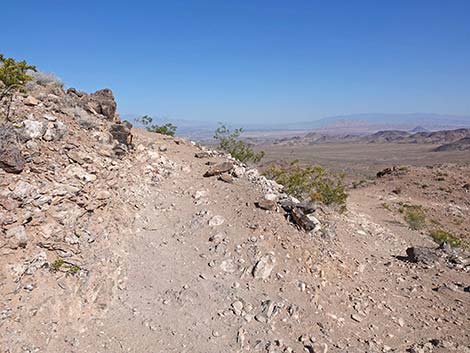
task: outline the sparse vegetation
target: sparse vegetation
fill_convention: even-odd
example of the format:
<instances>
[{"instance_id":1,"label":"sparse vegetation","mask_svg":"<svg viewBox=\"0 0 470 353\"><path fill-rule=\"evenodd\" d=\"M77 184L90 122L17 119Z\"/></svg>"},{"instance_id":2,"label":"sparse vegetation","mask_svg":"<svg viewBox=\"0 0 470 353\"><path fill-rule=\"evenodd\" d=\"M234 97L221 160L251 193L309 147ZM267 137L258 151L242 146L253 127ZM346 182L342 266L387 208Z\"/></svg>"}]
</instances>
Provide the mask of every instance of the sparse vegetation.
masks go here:
<instances>
[{"instance_id":1,"label":"sparse vegetation","mask_svg":"<svg viewBox=\"0 0 470 353\"><path fill-rule=\"evenodd\" d=\"M311 166L301 167L296 160L288 167L280 167L272 165L264 174L268 177L274 180L285 187L286 192L298 198L304 199L309 198L315 201L319 201L327 205L340 205L344 210L346 202L347 195L343 181L345 175L330 173L320 166Z\"/></svg>"},{"instance_id":2,"label":"sparse vegetation","mask_svg":"<svg viewBox=\"0 0 470 353\"><path fill-rule=\"evenodd\" d=\"M52 86L63 87L63 83L55 74L38 71L32 71L30 74L31 78L32 78L30 82L42 86ZM27 85L27 89L28 87L29 81Z\"/></svg>"},{"instance_id":3,"label":"sparse vegetation","mask_svg":"<svg viewBox=\"0 0 470 353\"><path fill-rule=\"evenodd\" d=\"M433 240L440 244L446 243L453 247L457 247L461 246L461 240L457 238L450 233L441 229L437 229L430 232L430 236L434 239Z\"/></svg>"},{"instance_id":4,"label":"sparse vegetation","mask_svg":"<svg viewBox=\"0 0 470 353\"><path fill-rule=\"evenodd\" d=\"M391 204L389 204L385 202L381 204L383 208L389 211L392 211L392 209L390 205Z\"/></svg>"},{"instance_id":5,"label":"sparse vegetation","mask_svg":"<svg viewBox=\"0 0 470 353\"><path fill-rule=\"evenodd\" d=\"M220 149L230 154L234 158L242 162L250 162L259 163L264 156L264 150L257 153L246 143L239 138L243 132L243 128L238 128L232 131L225 126L226 125L221 124L216 130L214 135L214 139L218 141Z\"/></svg>"},{"instance_id":6,"label":"sparse vegetation","mask_svg":"<svg viewBox=\"0 0 470 353\"><path fill-rule=\"evenodd\" d=\"M0 88L0 103L6 99L7 101L6 121L9 119L10 108L15 92L24 91L25 84L34 78L29 73L37 71L35 66L30 65L25 61L17 61L12 58L5 58L3 54L0 54L0 80L3 84Z\"/></svg>"},{"instance_id":7,"label":"sparse vegetation","mask_svg":"<svg viewBox=\"0 0 470 353\"><path fill-rule=\"evenodd\" d=\"M53 271L57 271L61 269L61 268L65 263L63 259L57 259L52 263L50 267Z\"/></svg>"},{"instance_id":8,"label":"sparse vegetation","mask_svg":"<svg viewBox=\"0 0 470 353\"><path fill-rule=\"evenodd\" d=\"M68 272L71 274L76 274L82 269L79 266L75 265L70 265L68 268Z\"/></svg>"},{"instance_id":9,"label":"sparse vegetation","mask_svg":"<svg viewBox=\"0 0 470 353\"><path fill-rule=\"evenodd\" d=\"M415 230L419 230L425 227L426 223L426 219L424 211L422 207L418 205L414 205L402 204L399 210L404 216L405 220L408 224L411 229Z\"/></svg>"},{"instance_id":10,"label":"sparse vegetation","mask_svg":"<svg viewBox=\"0 0 470 353\"><path fill-rule=\"evenodd\" d=\"M176 126L171 123L167 123L162 125L152 124L153 122L153 118L147 115L142 116L142 117L135 119L136 121L137 122L143 125L147 131L166 135L170 136L174 136L176 132L177 128Z\"/></svg>"},{"instance_id":11,"label":"sparse vegetation","mask_svg":"<svg viewBox=\"0 0 470 353\"><path fill-rule=\"evenodd\" d=\"M50 266L50 268L54 271L61 271L69 273L74 275L78 273L81 269L79 266L67 263L62 259L56 259Z\"/></svg>"}]
</instances>

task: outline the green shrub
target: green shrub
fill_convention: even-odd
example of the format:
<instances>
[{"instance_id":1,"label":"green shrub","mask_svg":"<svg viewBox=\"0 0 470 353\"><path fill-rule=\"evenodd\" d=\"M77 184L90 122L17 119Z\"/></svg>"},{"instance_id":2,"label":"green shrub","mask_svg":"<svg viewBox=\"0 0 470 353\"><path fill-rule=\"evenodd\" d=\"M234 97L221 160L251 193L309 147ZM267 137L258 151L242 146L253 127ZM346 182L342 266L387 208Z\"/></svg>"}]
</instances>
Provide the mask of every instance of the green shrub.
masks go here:
<instances>
[{"instance_id":1,"label":"green shrub","mask_svg":"<svg viewBox=\"0 0 470 353\"><path fill-rule=\"evenodd\" d=\"M57 271L61 269L61 268L65 263L63 259L58 259L52 263L50 267L51 267L52 270Z\"/></svg>"},{"instance_id":2,"label":"green shrub","mask_svg":"<svg viewBox=\"0 0 470 353\"><path fill-rule=\"evenodd\" d=\"M330 173L320 166L311 166L303 167L299 165L297 161L293 161L289 167L280 167L273 165L263 173L264 175L283 185L287 193L301 199L309 198L315 201L319 201L327 205L339 205L344 207L347 199L347 195L343 181L345 175Z\"/></svg>"},{"instance_id":3,"label":"green shrub","mask_svg":"<svg viewBox=\"0 0 470 353\"><path fill-rule=\"evenodd\" d=\"M69 273L73 275L78 273L81 269L79 266L66 263L63 259L56 259L50 266L50 268L54 271L63 271Z\"/></svg>"},{"instance_id":4,"label":"green shrub","mask_svg":"<svg viewBox=\"0 0 470 353\"><path fill-rule=\"evenodd\" d=\"M218 141L219 145L218 148L230 154L234 158L242 162L250 162L259 163L264 156L264 150L257 153L247 144L243 141L239 139L240 135L244 132L242 128L235 129L234 131L230 131L225 125L221 124L216 130L214 135L214 139Z\"/></svg>"},{"instance_id":5,"label":"green shrub","mask_svg":"<svg viewBox=\"0 0 470 353\"><path fill-rule=\"evenodd\" d=\"M431 230L430 235L433 239L435 241L439 244L447 243L451 246L453 247L457 247L461 246L461 240L455 237L450 233L446 231L439 229L437 230Z\"/></svg>"},{"instance_id":6,"label":"green shrub","mask_svg":"<svg viewBox=\"0 0 470 353\"><path fill-rule=\"evenodd\" d=\"M170 136L174 136L176 132L177 128L176 126L170 123L167 123L163 125L160 125L152 124L153 120L154 119L147 115L142 116L142 117L135 119L136 121L137 122L141 124L145 127L147 131L151 132L158 133Z\"/></svg>"},{"instance_id":7,"label":"green shrub","mask_svg":"<svg viewBox=\"0 0 470 353\"><path fill-rule=\"evenodd\" d=\"M35 66L27 64L26 61L17 61L12 58L5 58L3 54L0 54L0 81L2 82L2 86L0 89L0 104L5 98L10 98L7 107L6 119L9 119L10 106L14 95L16 91L24 91L25 84L33 78L29 73L37 71Z\"/></svg>"},{"instance_id":8,"label":"green shrub","mask_svg":"<svg viewBox=\"0 0 470 353\"><path fill-rule=\"evenodd\" d=\"M399 210L400 212L404 214L405 221L406 221L411 229L415 230L419 230L425 227L426 223L426 219L425 214L421 206L417 205L409 205L403 204Z\"/></svg>"},{"instance_id":9,"label":"green shrub","mask_svg":"<svg viewBox=\"0 0 470 353\"><path fill-rule=\"evenodd\" d=\"M383 208L389 211L392 211L392 209L390 205L388 203L384 202L381 204Z\"/></svg>"},{"instance_id":10,"label":"green shrub","mask_svg":"<svg viewBox=\"0 0 470 353\"><path fill-rule=\"evenodd\" d=\"M5 89L16 87L20 89L29 81L33 78L29 73L30 71L37 72L36 67L28 64L24 60L19 62L11 58L5 58L3 54L0 54L0 81L5 85Z\"/></svg>"}]
</instances>

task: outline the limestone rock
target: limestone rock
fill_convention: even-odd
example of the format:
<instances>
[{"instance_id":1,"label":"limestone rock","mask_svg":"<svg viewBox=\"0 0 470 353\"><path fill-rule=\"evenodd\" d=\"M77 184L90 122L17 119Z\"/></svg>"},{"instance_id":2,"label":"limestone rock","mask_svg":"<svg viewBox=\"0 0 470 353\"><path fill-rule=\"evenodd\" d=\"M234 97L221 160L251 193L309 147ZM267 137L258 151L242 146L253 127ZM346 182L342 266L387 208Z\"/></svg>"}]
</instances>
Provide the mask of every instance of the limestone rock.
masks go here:
<instances>
[{"instance_id":1,"label":"limestone rock","mask_svg":"<svg viewBox=\"0 0 470 353\"><path fill-rule=\"evenodd\" d=\"M261 279L263 280L268 279L273 269L276 262L276 260L273 254L269 253L261 257L256 264L254 268L252 273L255 279Z\"/></svg>"},{"instance_id":2,"label":"limestone rock","mask_svg":"<svg viewBox=\"0 0 470 353\"><path fill-rule=\"evenodd\" d=\"M23 121L23 130L22 132L25 137L29 139L34 139L42 137L42 136L45 132L45 127L43 123L39 121L27 119Z\"/></svg>"},{"instance_id":3,"label":"limestone rock","mask_svg":"<svg viewBox=\"0 0 470 353\"><path fill-rule=\"evenodd\" d=\"M19 248L17 247L25 248L27 244L28 240L28 238L24 226L20 225L20 226L13 227L7 230L5 235L7 239L10 239L10 246L13 248Z\"/></svg>"},{"instance_id":4,"label":"limestone rock","mask_svg":"<svg viewBox=\"0 0 470 353\"><path fill-rule=\"evenodd\" d=\"M208 224L213 227L222 225L225 221L225 220L222 216L218 215L216 215L210 219Z\"/></svg>"}]
</instances>

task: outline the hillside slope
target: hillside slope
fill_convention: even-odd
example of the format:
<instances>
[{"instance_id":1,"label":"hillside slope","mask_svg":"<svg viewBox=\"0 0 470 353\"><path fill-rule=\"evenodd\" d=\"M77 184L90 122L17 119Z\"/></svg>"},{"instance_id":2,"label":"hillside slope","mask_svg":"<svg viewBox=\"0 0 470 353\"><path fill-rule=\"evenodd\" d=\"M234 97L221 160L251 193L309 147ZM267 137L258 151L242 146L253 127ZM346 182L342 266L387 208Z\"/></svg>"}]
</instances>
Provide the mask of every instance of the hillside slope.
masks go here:
<instances>
[{"instance_id":1,"label":"hillside slope","mask_svg":"<svg viewBox=\"0 0 470 353\"><path fill-rule=\"evenodd\" d=\"M391 218L381 206L381 199L375 188L352 190L347 212L342 214L315 204L315 231L306 232L289 221L276 202L286 197L279 186L221 154L206 150L186 140L140 131L118 122L109 93L92 108L96 96L59 91L51 97L47 94L19 97L15 103L17 131L2 127L12 141L3 145L0 202L1 219L0 352L193 352L248 351L271 352L448 352L469 352L470 339L466 326L469 321L468 254L447 248L438 250L430 238ZM47 131L55 132L63 124L67 131L49 140ZM77 107L81 109L79 116L71 114Z\"/></svg>"}]
</instances>

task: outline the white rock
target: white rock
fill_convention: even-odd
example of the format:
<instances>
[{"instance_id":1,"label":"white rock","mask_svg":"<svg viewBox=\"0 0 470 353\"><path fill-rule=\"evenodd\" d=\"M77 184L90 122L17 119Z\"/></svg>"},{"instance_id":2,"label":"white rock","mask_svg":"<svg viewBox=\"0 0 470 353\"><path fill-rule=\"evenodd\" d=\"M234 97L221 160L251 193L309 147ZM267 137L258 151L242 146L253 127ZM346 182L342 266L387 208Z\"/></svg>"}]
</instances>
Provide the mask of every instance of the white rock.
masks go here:
<instances>
[{"instance_id":1,"label":"white rock","mask_svg":"<svg viewBox=\"0 0 470 353\"><path fill-rule=\"evenodd\" d=\"M233 263L233 260L229 259L222 261L219 267L223 272L232 273L236 271L237 270L237 266Z\"/></svg>"},{"instance_id":2,"label":"white rock","mask_svg":"<svg viewBox=\"0 0 470 353\"><path fill-rule=\"evenodd\" d=\"M24 201L26 199L34 194L35 194L35 188L30 184L24 181L20 180L21 181L18 181L13 190L12 193L13 198Z\"/></svg>"},{"instance_id":3,"label":"white rock","mask_svg":"<svg viewBox=\"0 0 470 353\"><path fill-rule=\"evenodd\" d=\"M222 217L223 216L217 215L213 217L208 221L209 226L213 226L213 227L222 225L225 221L226 220Z\"/></svg>"},{"instance_id":4,"label":"white rock","mask_svg":"<svg viewBox=\"0 0 470 353\"><path fill-rule=\"evenodd\" d=\"M46 141L54 141L59 140L64 136L67 131L66 125L61 122L49 122L47 128L46 132L44 133L43 138Z\"/></svg>"},{"instance_id":5,"label":"white rock","mask_svg":"<svg viewBox=\"0 0 470 353\"><path fill-rule=\"evenodd\" d=\"M206 190L198 190L198 192L197 190L193 196L193 198L197 200L203 197L206 197L208 193Z\"/></svg>"},{"instance_id":6,"label":"white rock","mask_svg":"<svg viewBox=\"0 0 470 353\"><path fill-rule=\"evenodd\" d=\"M20 225L20 226L13 227L7 230L5 234L6 238L13 238L14 236L14 240L13 247L22 247L22 248L26 247L28 240L27 234L24 226Z\"/></svg>"},{"instance_id":7,"label":"white rock","mask_svg":"<svg viewBox=\"0 0 470 353\"><path fill-rule=\"evenodd\" d=\"M266 200L273 201L277 201L278 199L278 195L277 195L273 193L268 193L264 195L264 197Z\"/></svg>"},{"instance_id":8,"label":"white rock","mask_svg":"<svg viewBox=\"0 0 470 353\"><path fill-rule=\"evenodd\" d=\"M256 264L253 270L253 274L254 278L259 279L265 280L265 279L269 278L270 275L275 266L276 260L273 254L269 253L261 257L259 261Z\"/></svg>"},{"instance_id":9,"label":"white rock","mask_svg":"<svg viewBox=\"0 0 470 353\"><path fill-rule=\"evenodd\" d=\"M235 177L240 178L244 176L245 174L245 168L240 166L234 166L232 173Z\"/></svg>"},{"instance_id":10,"label":"white rock","mask_svg":"<svg viewBox=\"0 0 470 353\"><path fill-rule=\"evenodd\" d=\"M45 132L45 127L43 123L39 121L31 120L28 119L23 121L24 130L23 130L26 136L31 139L40 138Z\"/></svg>"},{"instance_id":11,"label":"white rock","mask_svg":"<svg viewBox=\"0 0 470 353\"><path fill-rule=\"evenodd\" d=\"M233 310L236 316L237 314L237 316L241 315L243 308L243 303L240 301L238 300L234 302L233 301L232 306Z\"/></svg>"}]
</instances>

